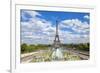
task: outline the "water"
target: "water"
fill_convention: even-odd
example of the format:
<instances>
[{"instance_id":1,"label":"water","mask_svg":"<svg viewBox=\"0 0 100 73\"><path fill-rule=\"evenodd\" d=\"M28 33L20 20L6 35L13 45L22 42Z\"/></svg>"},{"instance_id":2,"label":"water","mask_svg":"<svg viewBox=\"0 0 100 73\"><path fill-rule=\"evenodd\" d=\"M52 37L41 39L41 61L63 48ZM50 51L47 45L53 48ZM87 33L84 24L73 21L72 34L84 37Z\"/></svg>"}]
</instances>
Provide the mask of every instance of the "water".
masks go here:
<instances>
[{"instance_id":1,"label":"water","mask_svg":"<svg viewBox=\"0 0 100 73\"><path fill-rule=\"evenodd\" d=\"M63 58L63 53L61 48L57 48L56 50L55 48L52 54L52 60L63 60L64 56Z\"/></svg>"}]
</instances>

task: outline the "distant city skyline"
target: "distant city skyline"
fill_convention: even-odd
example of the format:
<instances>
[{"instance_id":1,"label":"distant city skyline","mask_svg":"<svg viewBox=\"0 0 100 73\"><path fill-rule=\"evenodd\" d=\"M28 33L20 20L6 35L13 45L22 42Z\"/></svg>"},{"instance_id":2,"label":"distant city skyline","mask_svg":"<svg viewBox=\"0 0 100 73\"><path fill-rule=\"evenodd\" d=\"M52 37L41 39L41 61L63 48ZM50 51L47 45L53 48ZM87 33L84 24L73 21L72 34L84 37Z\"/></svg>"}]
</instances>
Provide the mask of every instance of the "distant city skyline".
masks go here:
<instances>
[{"instance_id":1,"label":"distant city skyline","mask_svg":"<svg viewBox=\"0 0 100 73\"><path fill-rule=\"evenodd\" d=\"M62 44L63 43L67 43L65 44L74 43L88 43L89 41L89 34L90 30L89 32L90 26L90 13L82 12L68 12L62 11L64 12L56 11L46 11L32 10L28 10L22 9L20 12L21 16L20 14L21 31L21 43L34 44L52 44L55 37L55 31L56 29L55 24L57 23L55 23L58 18L59 24L58 23L59 27L59 36Z\"/></svg>"}]
</instances>

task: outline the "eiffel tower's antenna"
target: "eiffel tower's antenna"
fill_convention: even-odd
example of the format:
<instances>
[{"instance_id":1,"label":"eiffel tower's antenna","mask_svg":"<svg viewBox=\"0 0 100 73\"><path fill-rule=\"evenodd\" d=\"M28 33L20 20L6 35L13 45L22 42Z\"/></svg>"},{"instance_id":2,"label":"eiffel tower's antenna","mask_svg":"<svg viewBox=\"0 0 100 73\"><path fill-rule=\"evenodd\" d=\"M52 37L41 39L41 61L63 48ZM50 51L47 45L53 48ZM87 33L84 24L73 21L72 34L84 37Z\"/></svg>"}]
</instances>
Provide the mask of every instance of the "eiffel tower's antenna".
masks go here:
<instances>
[{"instance_id":1,"label":"eiffel tower's antenna","mask_svg":"<svg viewBox=\"0 0 100 73\"><path fill-rule=\"evenodd\" d=\"M56 35L58 35L58 20L56 20Z\"/></svg>"}]
</instances>

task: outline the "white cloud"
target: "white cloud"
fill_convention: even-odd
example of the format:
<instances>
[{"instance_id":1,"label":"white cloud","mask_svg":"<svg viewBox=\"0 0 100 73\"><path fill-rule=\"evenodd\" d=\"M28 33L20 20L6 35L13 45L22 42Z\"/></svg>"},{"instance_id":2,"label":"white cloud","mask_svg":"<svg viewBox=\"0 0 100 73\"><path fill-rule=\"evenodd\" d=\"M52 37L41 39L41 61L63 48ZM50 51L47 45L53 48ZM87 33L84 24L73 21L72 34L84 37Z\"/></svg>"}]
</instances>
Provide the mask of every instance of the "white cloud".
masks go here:
<instances>
[{"instance_id":1,"label":"white cloud","mask_svg":"<svg viewBox=\"0 0 100 73\"><path fill-rule=\"evenodd\" d=\"M88 23L86 22L81 22L80 20L76 19L68 19L70 20L65 20L61 21L61 22L59 26L60 30L64 28L67 29L71 29L72 31L72 32L70 31L59 31L61 32L60 35L62 35L61 38L63 41L63 42L67 43L65 42L70 43L85 43L89 42L89 29L90 27ZM73 32L74 31L74 34ZM76 33L78 34L75 34Z\"/></svg>"},{"instance_id":2,"label":"white cloud","mask_svg":"<svg viewBox=\"0 0 100 73\"><path fill-rule=\"evenodd\" d=\"M42 15L40 14L39 13L35 11L30 11L32 10L28 11L23 10L22 13L22 14L24 17L26 13L31 16L34 17L37 15L40 16Z\"/></svg>"},{"instance_id":3,"label":"white cloud","mask_svg":"<svg viewBox=\"0 0 100 73\"><path fill-rule=\"evenodd\" d=\"M88 19L91 18L87 15L84 16L85 19Z\"/></svg>"},{"instance_id":4,"label":"white cloud","mask_svg":"<svg viewBox=\"0 0 100 73\"><path fill-rule=\"evenodd\" d=\"M54 28L50 26L52 25L50 21L47 21L43 19L41 19L35 16L39 14L36 12L33 13L29 12L31 13L27 12L28 13L34 16L31 17L33 18L30 18L28 22L21 22L21 28L22 26L21 30L21 34L22 40L21 38L22 42L31 43L35 43L33 44L39 43L43 43L41 44L46 43L44 44L48 43L52 43L51 42L50 40L52 40L49 38L52 38L51 34L52 36L52 31L54 34L53 30L54 32Z\"/></svg>"},{"instance_id":5,"label":"white cloud","mask_svg":"<svg viewBox=\"0 0 100 73\"><path fill-rule=\"evenodd\" d=\"M21 17L24 21L28 21L30 19L28 18L33 18L37 16L41 16L41 14L39 14L39 13L35 11L33 11L29 10L31 11L23 10L21 12Z\"/></svg>"},{"instance_id":6,"label":"white cloud","mask_svg":"<svg viewBox=\"0 0 100 73\"><path fill-rule=\"evenodd\" d=\"M86 22L82 22L78 19L71 19L67 20L63 20L60 24L60 28L62 29L63 28L69 28L73 30L74 32L81 33L87 33L89 30L89 24Z\"/></svg>"}]
</instances>

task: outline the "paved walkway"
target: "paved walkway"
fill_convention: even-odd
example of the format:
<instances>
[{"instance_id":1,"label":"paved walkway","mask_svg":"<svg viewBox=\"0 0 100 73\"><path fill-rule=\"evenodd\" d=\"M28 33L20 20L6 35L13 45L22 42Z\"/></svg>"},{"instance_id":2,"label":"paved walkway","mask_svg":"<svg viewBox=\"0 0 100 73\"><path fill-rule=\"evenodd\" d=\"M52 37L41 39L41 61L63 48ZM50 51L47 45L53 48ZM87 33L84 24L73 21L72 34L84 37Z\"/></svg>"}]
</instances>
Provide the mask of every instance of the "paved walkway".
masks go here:
<instances>
[{"instance_id":1,"label":"paved walkway","mask_svg":"<svg viewBox=\"0 0 100 73\"><path fill-rule=\"evenodd\" d=\"M88 60L89 58L89 52L84 52L86 51L82 52L84 51L74 50L67 49L66 51L78 56L82 59L84 60Z\"/></svg>"},{"instance_id":2,"label":"paved walkway","mask_svg":"<svg viewBox=\"0 0 100 73\"><path fill-rule=\"evenodd\" d=\"M43 52L47 52L49 50L42 50L34 52L23 54L21 54L21 62L25 63L24 62L26 63L32 61L33 57L34 59L34 54L43 53ZM77 56L78 56L83 60L88 60L89 58L89 52L85 52L77 50L73 50L67 49L68 50L63 50L65 51Z\"/></svg>"},{"instance_id":3,"label":"paved walkway","mask_svg":"<svg viewBox=\"0 0 100 73\"><path fill-rule=\"evenodd\" d=\"M38 51L29 53L21 54L21 62L25 63L24 62L26 63L32 61L33 57L34 59L34 54L43 53L43 52L47 52L47 50L42 50Z\"/></svg>"}]
</instances>

